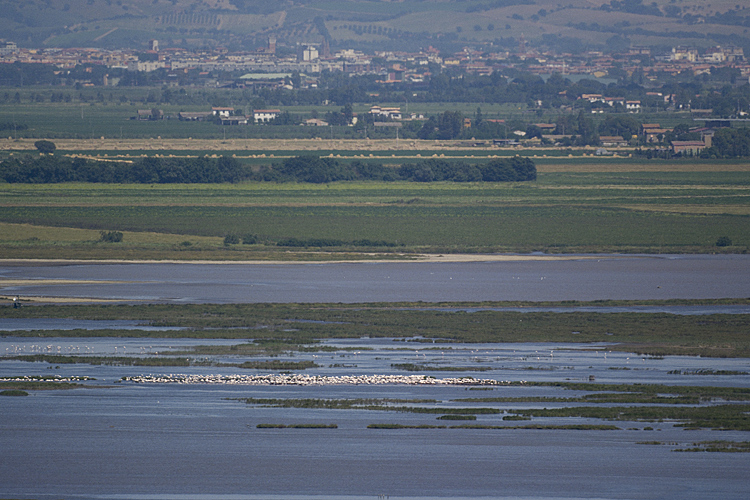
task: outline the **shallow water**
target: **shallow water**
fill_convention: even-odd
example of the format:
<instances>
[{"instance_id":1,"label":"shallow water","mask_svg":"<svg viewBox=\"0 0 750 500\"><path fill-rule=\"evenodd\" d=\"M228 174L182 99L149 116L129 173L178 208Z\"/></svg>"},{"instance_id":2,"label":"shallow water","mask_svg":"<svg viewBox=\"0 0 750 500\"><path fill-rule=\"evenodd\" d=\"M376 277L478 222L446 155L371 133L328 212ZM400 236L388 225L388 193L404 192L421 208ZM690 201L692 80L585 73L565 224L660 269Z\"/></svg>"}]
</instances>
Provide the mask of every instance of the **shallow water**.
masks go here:
<instances>
[{"instance_id":1,"label":"shallow water","mask_svg":"<svg viewBox=\"0 0 750 500\"><path fill-rule=\"evenodd\" d=\"M674 453L671 446L642 445L638 442L656 440L685 446L701 440L748 440L747 432L685 431L670 423L616 422L620 431L407 429L393 430L366 429L370 423L437 424L436 415L358 410L337 410L252 407L231 398L388 398L436 400L435 407L470 406L459 398L509 396L568 397L576 393L555 387L501 387L478 391L461 387L417 386L260 386L140 384L118 382L122 376L150 373L232 374L261 372L227 367L151 368L79 365L61 365L57 370L47 364L0 360L0 375L84 375L96 378L83 389L33 392L29 397L0 398L0 449L0 496L9 498L175 500L347 499L357 500L385 495L392 499L469 498L746 499L750 453ZM304 371L313 375L401 373L390 365L398 363L427 363L435 366L492 367L491 372L424 372L438 378L464 376L502 380L587 381L592 374L599 383L654 383L750 387L750 376L669 375L668 371L711 369L750 372L750 360L679 357L649 358L607 351L607 344L425 344L377 338L326 342L341 349L335 352L302 353L278 359L314 360L321 368ZM118 342L134 355L138 339L87 339L43 339L52 347L90 345L96 352L109 353ZM257 429L258 423L336 423L338 429ZM543 424L606 423L594 419L535 419ZM521 403L493 404L504 410L526 407L550 407L560 403ZM505 425L501 415L479 415L476 424ZM169 339L163 346L178 350L201 342ZM29 339L0 338L0 352L19 343L30 344ZM248 358L217 355L214 360L240 362Z\"/></svg>"},{"instance_id":2,"label":"shallow water","mask_svg":"<svg viewBox=\"0 0 750 500\"><path fill-rule=\"evenodd\" d=\"M714 255L662 256L643 256L573 256L571 260L455 263L355 263L258 265L224 264L87 264L48 266L0 267L0 278L117 281L113 283L81 284L45 284L1 287L0 293L7 295L48 296L113 299L127 301L187 303L315 302L475 301L496 300L560 301L565 300L703 298L750 298L750 255Z\"/></svg>"}]
</instances>

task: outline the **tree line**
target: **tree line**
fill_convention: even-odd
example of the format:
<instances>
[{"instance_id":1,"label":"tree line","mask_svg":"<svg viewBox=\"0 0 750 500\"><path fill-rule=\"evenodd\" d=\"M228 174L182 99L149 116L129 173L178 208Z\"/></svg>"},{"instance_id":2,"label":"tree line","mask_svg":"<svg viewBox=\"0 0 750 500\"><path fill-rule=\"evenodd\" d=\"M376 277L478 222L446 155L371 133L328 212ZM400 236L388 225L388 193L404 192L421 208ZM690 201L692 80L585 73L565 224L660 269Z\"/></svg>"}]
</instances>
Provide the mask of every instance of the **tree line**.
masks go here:
<instances>
[{"instance_id":1,"label":"tree line","mask_svg":"<svg viewBox=\"0 0 750 500\"><path fill-rule=\"evenodd\" d=\"M235 159L227 157L211 158L205 156L196 158L176 158L144 157L133 162L111 161L98 161L81 158L73 158L46 155L39 157L9 158L0 163L0 178L9 183L52 183L75 182L110 183L213 183L236 182L248 178L248 169Z\"/></svg>"},{"instance_id":2,"label":"tree line","mask_svg":"<svg viewBox=\"0 0 750 500\"><path fill-rule=\"evenodd\" d=\"M262 167L256 171L232 157L209 158L205 156L196 158L164 157L144 157L133 162L92 160L48 155L37 157L10 158L0 162L0 178L8 183L52 183L75 182L110 183L232 183L243 181L326 183L338 181L359 180L432 182L437 181L467 182L472 181L499 182L530 181L536 179L536 167L532 159L517 157L494 159L484 164L470 164L460 161L449 161L438 159L426 159L418 162L404 164L396 168L384 166L380 163L356 161L345 163L332 158L323 158L311 155L288 158L281 163Z\"/></svg>"},{"instance_id":3,"label":"tree line","mask_svg":"<svg viewBox=\"0 0 750 500\"><path fill-rule=\"evenodd\" d=\"M280 164L264 167L252 175L253 180L282 182L287 181L322 183L350 180L402 181L425 182L447 181L460 182L480 181L489 182L508 182L536 180L537 175L535 163L530 158L515 157L496 159L484 164L471 164L461 161L450 161L439 159L427 159L412 163L403 164L396 168L388 167L376 162L364 162L357 160L347 163L343 163L333 158L322 158L314 156L298 156L286 160Z\"/></svg>"}]
</instances>

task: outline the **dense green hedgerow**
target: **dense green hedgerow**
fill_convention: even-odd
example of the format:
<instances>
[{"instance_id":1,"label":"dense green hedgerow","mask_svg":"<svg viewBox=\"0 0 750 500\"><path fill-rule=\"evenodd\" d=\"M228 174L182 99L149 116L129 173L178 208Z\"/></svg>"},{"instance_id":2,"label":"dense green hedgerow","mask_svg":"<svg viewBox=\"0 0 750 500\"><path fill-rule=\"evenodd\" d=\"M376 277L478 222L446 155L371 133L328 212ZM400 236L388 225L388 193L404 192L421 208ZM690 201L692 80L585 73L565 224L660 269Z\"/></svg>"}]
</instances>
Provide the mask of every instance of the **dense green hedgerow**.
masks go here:
<instances>
[{"instance_id":1,"label":"dense green hedgerow","mask_svg":"<svg viewBox=\"0 0 750 500\"><path fill-rule=\"evenodd\" d=\"M258 172L230 157L211 158L204 156L196 158L174 157L144 157L132 162L124 161L97 161L80 158L59 157L47 155L39 157L11 158L0 163L0 178L9 183L31 183L36 184L70 182L164 184L185 183L232 183L244 180L286 182L325 183L337 181L367 180L386 181L407 180L417 182L448 181L459 182L477 181L496 182L530 181L536 179L536 167L532 159L519 157L495 159L487 163L475 165L438 159L428 159L413 163L404 164L397 168L387 167L381 164L360 162L342 163L335 159L312 156L296 156L274 165L261 167Z\"/></svg>"},{"instance_id":2,"label":"dense green hedgerow","mask_svg":"<svg viewBox=\"0 0 750 500\"><path fill-rule=\"evenodd\" d=\"M405 180L417 182L449 181L458 182L480 181L493 182L536 181L536 167L532 159L519 157L496 159L484 164L469 164L462 162L451 162L440 159L427 159L412 163L404 164L397 168L390 168L378 163L365 163L358 160L345 165L333 158L321 158L314 156L298 156L287 159L281 164L263 168L253 176L253 180L270 181L291 181L317 183L351 180L371 180L388 181Z\"/></svg>"},{"instance_id":3,"label":"dense green hedgerow","mask_svg":"<svg viewBox=\"0 0 750 500\"><path fill-rule=\"evenodd\" d=\"M37 184L71 182L164 184L169 183L209 183L236 182L247 178L249 174L246 168L235 159L227 157L211 158L205 156L196 158L177 158L145 157L132 162L93 161L82 158L73 158L50 156L13 158L0 162L0 178L9 183L30 183Z\"/></svg>"}]
</instances>

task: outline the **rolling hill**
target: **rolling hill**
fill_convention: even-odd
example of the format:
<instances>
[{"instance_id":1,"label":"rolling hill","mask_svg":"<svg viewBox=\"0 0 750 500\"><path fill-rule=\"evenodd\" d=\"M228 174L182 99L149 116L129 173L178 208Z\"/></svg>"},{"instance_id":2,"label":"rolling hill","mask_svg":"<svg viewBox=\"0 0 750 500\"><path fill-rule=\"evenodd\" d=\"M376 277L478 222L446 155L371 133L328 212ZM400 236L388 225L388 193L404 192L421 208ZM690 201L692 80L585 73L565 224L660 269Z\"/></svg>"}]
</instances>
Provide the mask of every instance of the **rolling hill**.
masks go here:
<instances>
[{"instance_id":1,"label":"rolling hill","mask_svg":"<svg viewBox=\"0 0 750 500\"><path fill-rule=\"evenodd\" d=\"M588 49L615 49L631 45L666 47L681 45L705 46L735 44L750 49L750 6L740 4L738 0L714 0L709 4L696 0L659 0L650 4L639 0L489 0L281 0L274 2L254 0L23 0L0 0L0 37L26 47L67 47L146 48L149 39L159 39L163 47L225 47L231 50L250 50L266 45L269 36L276 36L279 48L293 49L298 43L321 43L325 37L333 49L350 47L366 50L408 50L431 45L438 47L472 45L480 47L517 46L519 40L572 52Z\"/></svg>"}]
</instances>

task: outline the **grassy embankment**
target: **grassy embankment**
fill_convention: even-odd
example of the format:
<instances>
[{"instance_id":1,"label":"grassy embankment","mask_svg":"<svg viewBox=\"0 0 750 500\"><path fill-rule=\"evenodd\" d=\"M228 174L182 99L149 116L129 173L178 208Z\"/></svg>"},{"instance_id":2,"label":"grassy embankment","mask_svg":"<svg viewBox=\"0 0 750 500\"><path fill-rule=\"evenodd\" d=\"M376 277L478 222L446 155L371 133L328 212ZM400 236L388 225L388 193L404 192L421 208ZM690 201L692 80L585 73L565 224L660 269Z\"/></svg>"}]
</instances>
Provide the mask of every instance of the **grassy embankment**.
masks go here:
<instances>
[{"instance_id":1,"label":"grassy embankment","mask_svg":"<svg viewBox=\"0 0 750 500\"><path fill-rule=\"evenodd\" d=\"M41 306L20 308L0 307L0 317L5 318L68 318L137 320L160 326L179 326L187 329L162 331L126 330L87 330L12 332L14 336L84 337L223 338L247 339L255 342L229 347L210 346L193 350L192 354L272 355L295 350L318 350L317 340L329 338L399 338L416 341L439 342L441 349L450 349L450 342L608 342L607 349L656 355L673 354L730 357L750 357L750 342L747 337L750 314L697 316L654 313L599 313L577 312L560 313L491 311L469 313L439 311L429 306L458 308L539 305L539 303L467 303L451 304L395 303L391 304L242 304L233 305ZM682 301L648 302L652 304L706 304L729 303L746 304L748 300L726 300L722 301ZM592 303L558 303L554 305L619 305L644 303L599 301Z\"/></svg>"},{"instance_id":2,"label":"grassy embankment","mask_svg":"<svg viewBox=\"0 0 750 500\"><path fill-rule=\"evenodd\" d=\"M87 184L36 185L0 185L0 253L7 258L235 260L338 260L386 257L403 258L417 253L572 252L677 253L746 252L750 245L750 183L747 176L748 165L738 162L646 162L629 159L539 158L539 180L531 183L382 183L344 182L327 185L248 183L233 185L109 185ZM279 248L276 243L287 238L339 240L337 247ZM224 246L225 235L256 235L259 243ZM98 242L100 230L124 232L122 243ZM361 241L385 242L395 247L362 246ZM732 242L730 246L718 247L715 242L724 235Z\"/></svg>"}]
</instances>

